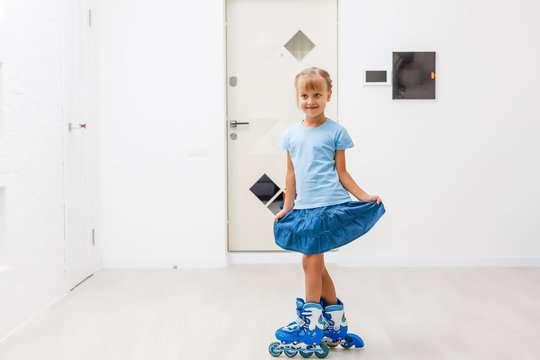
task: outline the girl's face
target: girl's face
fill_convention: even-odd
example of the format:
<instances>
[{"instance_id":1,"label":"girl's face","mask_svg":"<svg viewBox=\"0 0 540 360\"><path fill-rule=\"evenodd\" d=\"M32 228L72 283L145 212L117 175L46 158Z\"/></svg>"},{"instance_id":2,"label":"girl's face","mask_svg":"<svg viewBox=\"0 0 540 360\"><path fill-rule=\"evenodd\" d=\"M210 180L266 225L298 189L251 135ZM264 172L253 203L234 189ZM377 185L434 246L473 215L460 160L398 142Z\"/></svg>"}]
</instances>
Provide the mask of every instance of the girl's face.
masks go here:
<instances>
[{"instance_id":1,"label":"girl's face","mask_svg":"<svg viewBox=\"0 0 540 360\"><path fill-rule=\"evenodd\" d=\"M332 91L326 91L326 82L321 82L320 86L317 87L317 89L308 90L303 87L302 86L298 92L298 103L301 109L306 115L307 117L314 118L324 116L324 111L327 103L330 99Z\"/></svg>"}]
</instances>

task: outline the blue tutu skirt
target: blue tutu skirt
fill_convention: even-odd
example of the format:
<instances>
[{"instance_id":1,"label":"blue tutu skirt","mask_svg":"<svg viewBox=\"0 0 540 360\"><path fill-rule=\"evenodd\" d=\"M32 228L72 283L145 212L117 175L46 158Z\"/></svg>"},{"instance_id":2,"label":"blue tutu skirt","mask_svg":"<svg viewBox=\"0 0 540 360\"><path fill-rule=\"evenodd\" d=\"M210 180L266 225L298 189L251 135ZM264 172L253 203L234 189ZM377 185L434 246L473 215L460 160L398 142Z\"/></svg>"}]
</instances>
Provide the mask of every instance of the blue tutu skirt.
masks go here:
<instances>
[{"instance_id":1,"label":"blue tutu skirt","mask_svg":"<svg viewBox=\"0 0 540 360\"><path fill-rule=\"evenodd\" d=\"M286 250L296 251L305 254L320 254L345 245L360 237L369 231L386 211L382 202L378 204L374 201L367 202L363 201L350 201L344 203L308 209L293 209L280 219L273 226L275 241L277 245Z\"/></svg>"}]
</instances>

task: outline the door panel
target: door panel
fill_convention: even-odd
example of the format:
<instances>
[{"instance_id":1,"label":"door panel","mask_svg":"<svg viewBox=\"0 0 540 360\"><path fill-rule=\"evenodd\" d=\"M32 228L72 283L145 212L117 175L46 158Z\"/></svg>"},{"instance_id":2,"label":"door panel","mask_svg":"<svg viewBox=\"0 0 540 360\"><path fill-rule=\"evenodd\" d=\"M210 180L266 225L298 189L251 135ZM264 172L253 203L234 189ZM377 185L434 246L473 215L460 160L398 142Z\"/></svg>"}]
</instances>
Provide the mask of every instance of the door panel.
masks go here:
<instances>
[{"instance_id":1,"label":"door panel","mask_svg":"<svg viewBox=\"0 0 540 360\"><path fill-rule=\"evenodd\" d=\"M89 150L89 136L88 131L92 125L89 121L88 95L90 91L89 70L89 49L88 6L86 1L75 2L64 1L65 50L64 57L64 107L63 111L65 135L65 226L66 248L66 264L67 284L70 289L99 269L99 255L93 239L90 221L90 209L91 175L89 170L91 165ZM86 124L84 128L79 125Z\"/></svg>"},{"instance_id":2,"label":"door panel","mask_svg":"<svg viewBox=\"0 0 540 360\"><path fill-rule=\"evenodd\" d=\"M287 127L302 120L304 115L296 106L294 80L297 73L310 66L317 66L328 71L333 80L333 95L326 108L326 115L337 122L337 2L332 0L260 1L246 0L227 0L227 108L229 251L272 251L281 250L273 241L273 219L279 210L284 195L287 153L277 147L278 140ZM231 127L230 121L249 123Z\"/></svg>"}]
</instances>

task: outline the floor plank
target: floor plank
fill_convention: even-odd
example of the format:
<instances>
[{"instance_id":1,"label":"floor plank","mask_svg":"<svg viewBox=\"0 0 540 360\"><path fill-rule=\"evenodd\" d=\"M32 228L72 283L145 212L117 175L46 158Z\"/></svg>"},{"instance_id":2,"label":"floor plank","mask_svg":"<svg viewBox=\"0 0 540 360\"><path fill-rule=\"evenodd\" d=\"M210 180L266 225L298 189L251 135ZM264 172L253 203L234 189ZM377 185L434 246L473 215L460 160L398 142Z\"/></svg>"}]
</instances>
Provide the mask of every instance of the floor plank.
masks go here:
<instances>
[{"instance_id":1,"label":"floor plank","mask_svg":"<svg viewBox=\"0 0 540 360\"><path fill-rule=\"evenodd\" d=\"M304 278L301 265L232 265L224 269L131 270L121 269L105 269L98 272L5 341L0 347L0 360L37 359L41 360L124 359L274 359L267 352L268 345L273 341L275 329L296 319L295 298L304 296ZM540 268L467 268L463 267L347 268L327 264L339 297L344 302L350 331L360 335L366 343L365 350L334 348L327 359L445 359L540 360Z\"/></svg>"}]
</instances>

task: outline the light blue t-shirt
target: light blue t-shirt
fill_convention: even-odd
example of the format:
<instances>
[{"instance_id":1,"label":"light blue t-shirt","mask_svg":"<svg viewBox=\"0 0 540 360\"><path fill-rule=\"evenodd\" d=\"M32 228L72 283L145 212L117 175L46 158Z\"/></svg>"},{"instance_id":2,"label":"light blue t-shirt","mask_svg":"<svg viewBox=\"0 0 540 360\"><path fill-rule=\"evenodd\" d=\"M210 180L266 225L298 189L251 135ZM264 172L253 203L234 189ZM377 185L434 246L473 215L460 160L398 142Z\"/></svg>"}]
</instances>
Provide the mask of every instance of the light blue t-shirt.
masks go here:
<instances>
[{"instance_id":1,"label":"light blue t-shirt","mask_svg":"<svg viewBox=\"0 0 540 360\"><path fill-rule=\"evenodd\" d=\"M294 209L305 209L338 204L351 201L349 193L341 184L335 166L335 150L341 150L355 146L353 142L345 128L327 117L323 124L315 128L308 128L302 125L304 119L286 129L279 140L278 147L289 151L294 168L296 184L296 197Z\"/></svg>"}]
</instances>

